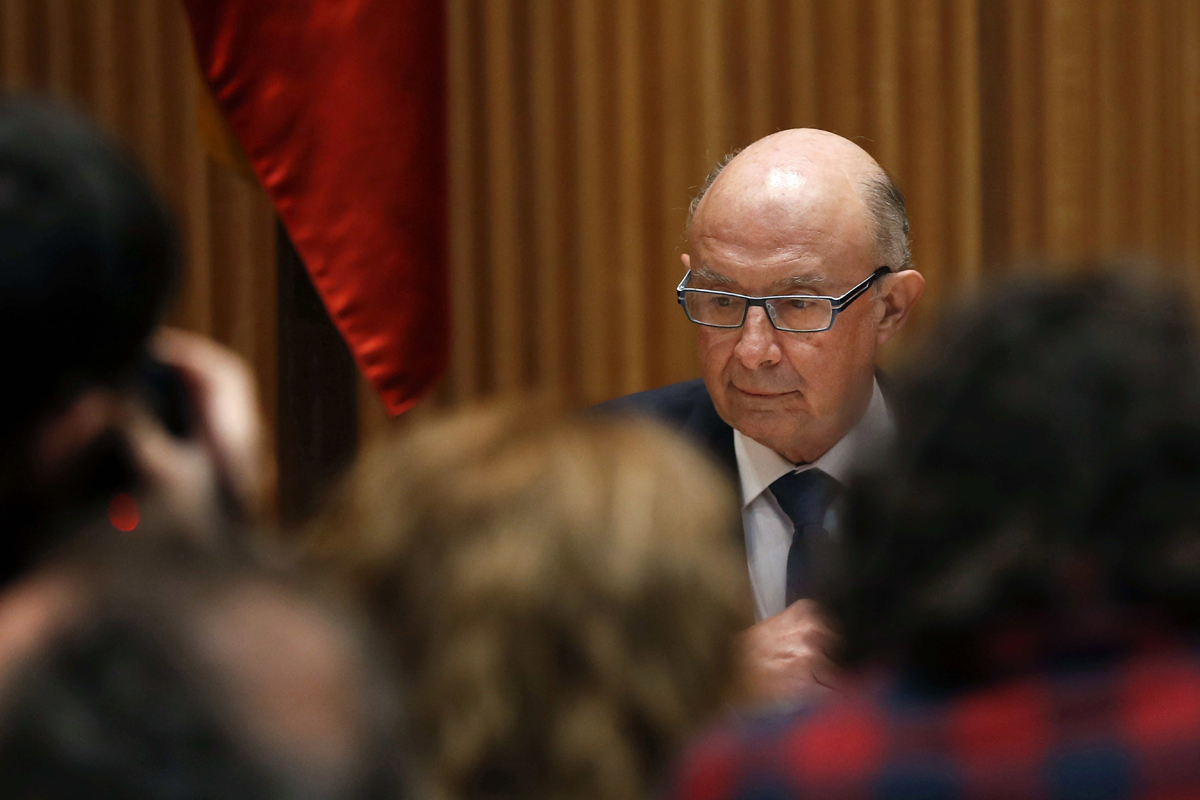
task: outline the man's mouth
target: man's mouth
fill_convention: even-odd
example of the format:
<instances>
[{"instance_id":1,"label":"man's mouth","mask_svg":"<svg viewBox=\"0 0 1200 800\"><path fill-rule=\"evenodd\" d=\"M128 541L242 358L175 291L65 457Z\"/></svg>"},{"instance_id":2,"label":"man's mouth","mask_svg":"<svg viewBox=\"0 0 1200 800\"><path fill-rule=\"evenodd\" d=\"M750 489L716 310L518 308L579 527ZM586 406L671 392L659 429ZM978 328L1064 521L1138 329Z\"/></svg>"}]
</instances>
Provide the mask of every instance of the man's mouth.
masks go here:
<instances>
[{"instance_id":1,"label":"man's mouth","mask_svg":"<svg viewBox=\"0 0 1200 800\"><path fill-rule=\"evenodd\" d=\"M734 388L738 391L748 396L767 399L793 393L789 391L779 392L746 389L735 385Z\"/></svg>"}]
</instances>

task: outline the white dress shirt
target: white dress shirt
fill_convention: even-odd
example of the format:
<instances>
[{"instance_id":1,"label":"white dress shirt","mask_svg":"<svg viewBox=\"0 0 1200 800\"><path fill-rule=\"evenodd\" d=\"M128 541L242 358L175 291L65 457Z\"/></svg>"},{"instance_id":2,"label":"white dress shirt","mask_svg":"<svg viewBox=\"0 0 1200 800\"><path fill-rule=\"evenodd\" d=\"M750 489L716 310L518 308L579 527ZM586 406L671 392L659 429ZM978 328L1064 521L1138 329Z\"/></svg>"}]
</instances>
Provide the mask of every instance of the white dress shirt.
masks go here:
<instances>
[{"instance_id":1,"label":"white dress shirt","mask_svg":"<svg viewBox=\"0 0 1200 800\"><path fill-rule=\"evenodd\" d=\"M734 441L743 501L742 513L749 572L759 621L785 609L787 559L793 536L793 524L781 509L769 489L770 484L790 471L800 472L818 468L844 485L861 459L868 457L892 437L893 423L876 381L868 408L857 424L825 454L812 463L798 466L767 447L735 430ZM827 520L826 530L836 531L836 520Z\"/></svg>"}]
</instances>

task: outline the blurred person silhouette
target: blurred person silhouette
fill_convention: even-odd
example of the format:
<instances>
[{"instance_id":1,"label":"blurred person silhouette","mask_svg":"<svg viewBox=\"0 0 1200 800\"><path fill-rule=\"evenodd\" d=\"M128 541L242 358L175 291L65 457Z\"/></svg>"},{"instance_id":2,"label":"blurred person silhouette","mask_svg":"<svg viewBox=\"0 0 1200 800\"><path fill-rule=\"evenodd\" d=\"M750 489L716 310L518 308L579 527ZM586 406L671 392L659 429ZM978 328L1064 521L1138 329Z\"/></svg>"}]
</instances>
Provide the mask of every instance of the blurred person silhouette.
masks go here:
<instances>
[{"instance_id":1,"label":"blurred person silhouette","mask_svg":"<svg viewBox=\"0 0 1200 800\"><path fill-rule=\"evenodd\" d=\"M106 534L85 544L76 542L0 596L0 797L16 800L91 800L96 797L135 800L311 800L398 798L407 796L395 737L397 707L393 676L380 668L376 653L355 619L313 596L294 581L210 549L151 523L145 535L128 541Z\"/></svg>"},{"instance_id":2,"label":"blurred person silhouette","mask_svg":"<svg viewBox=\"0 0 1200 800\"><path fill-rule=\"evenodd\" d=\"M836 535L839 499L856 461L868 458L890 439L892 423L876 367L881 348L902 328L924 289L924 278L913 268L905 199L889 175L857 143L816 128L772 133L718 164L691 205L678 301L695 328L702 378L619 398L598 407L605 412L643 414L664 421L709 449L740 483L745 551L758 620L740 640L756 693L764 700L790 699L821 682L828 630L811 598L832 536Z\"/></svg>"},{"instance_id":3,"label":"blurred person silhouette","mask_svg":"<svg viewBox=\"0 0 1200 800\"><path fill-rule=\"evenodd\" d=\"M752 617L744 563L736 544L736 501L720 470L686 441L645 421L585 420L562 422L495 406L417 427L372 451L360 462L328 516L317 524L310 555L342 589L364 604L390 635L411 702L415 756L424 760L426 789L435 797L605 799L648 797L680 743L713 717L735 690L733 639Z\"/></svg>"},{"instance_id":4,"label":"blurred person silhouette","mask_svg":"<svg viewBox=\"0 0 1200 800\"><path fill-rule=\"evenodd\" d=\"M892 459L852 484L838 568L823 593L843 638L839 659L851 672L845 696L781 714L741 720L699 743L686 760L671 795L682 800L764 797L976 798L1200 797L1200 376L1196 335L1182 290L1136 284L1112 274L1000 290L948 325L927 365L900 396L897 444Z\"/></svg>"},{"instance_id":5,"label":"blurred person silhouette","mask_svg":"<svg viewBox=\"0 0 1200 800\"><path fill-rule=\"evenodd\" d=\"M59 537L103 510L120 492L153 492L178 506L182 517L240 516L257 507L261 486L262 433L251 376L244 362L214 343L180 331L157 330L182 269L176 233L169 214L134 161L83 117L65 108L34 100L0 100L0 339L8 343L6 391L0 392L0 515L7 529L0 543L0 584L16 575Z\"/></svg>"}]
</instances>

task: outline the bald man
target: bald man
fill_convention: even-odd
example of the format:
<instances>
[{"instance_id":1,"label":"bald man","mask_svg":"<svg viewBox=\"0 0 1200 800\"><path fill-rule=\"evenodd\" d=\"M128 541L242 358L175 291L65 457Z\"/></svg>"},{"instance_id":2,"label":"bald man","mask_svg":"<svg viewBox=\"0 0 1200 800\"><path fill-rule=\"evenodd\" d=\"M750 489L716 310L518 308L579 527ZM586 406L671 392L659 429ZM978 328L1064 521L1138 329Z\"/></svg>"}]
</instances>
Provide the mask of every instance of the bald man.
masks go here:
<instances>
[{"instance_id":1,"label":"bald man","mask_svg":"<svg viewBox=\"0 0 1200 800\"><path fill-rule=\"evenodd\" d=\"M621 398L599 407L604 411L646 413L675 425L705 444L740 480L744 536L758 622L744 635L743 650L751 695L760 699L790 697L823 680L827 631L807 594L812 590L824 543L836 525L836 500L854 462L889 438L892 424L875 376L877 352L903 325L924 287L924 278L912 269L904 198L887 174L863 149L841 137L818 129L783 130L760 140L716 168L692 205L678 299L689 320L695 324L703 378Z\"/></svg>"}]
</instances>

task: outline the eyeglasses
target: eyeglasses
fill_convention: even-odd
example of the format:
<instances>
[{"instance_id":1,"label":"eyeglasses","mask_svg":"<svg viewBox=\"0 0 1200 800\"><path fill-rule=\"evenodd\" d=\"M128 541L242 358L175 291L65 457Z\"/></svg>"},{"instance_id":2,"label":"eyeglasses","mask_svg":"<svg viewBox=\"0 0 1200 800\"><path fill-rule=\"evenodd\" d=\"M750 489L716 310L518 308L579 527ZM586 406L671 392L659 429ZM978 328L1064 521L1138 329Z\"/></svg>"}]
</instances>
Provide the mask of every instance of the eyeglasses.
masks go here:
<instances>
[{"instance_id":1,"label":"eyeglasses","mask_svg":"<svg viewBox=\"0 0 1200 800\"><path fill-rule=\"evenodd\" d=\"M772 326L778 331L803 333L824 331L831 328L838 314L864 293L876 279L892 271L889 266L880 266L862 282L840 297L797 295L753 297L722 291L686 287L692 273L688 271L677 288L677 299L690 321L705 326L720 328L738 328L744 325L750 306L763 307Z\"/></svg>"}]
</instances>

